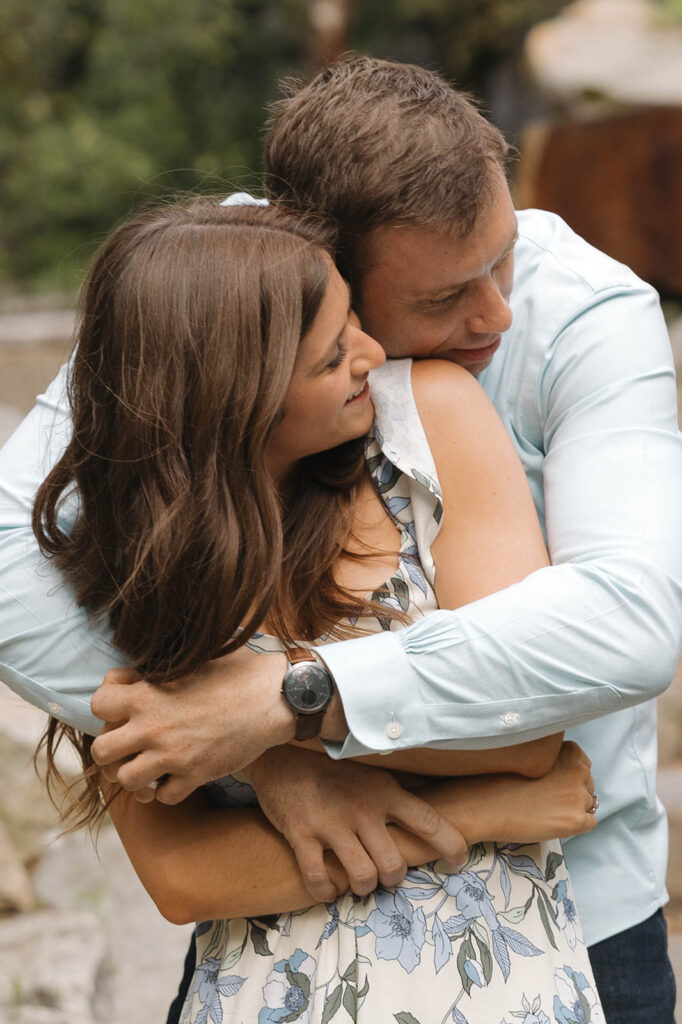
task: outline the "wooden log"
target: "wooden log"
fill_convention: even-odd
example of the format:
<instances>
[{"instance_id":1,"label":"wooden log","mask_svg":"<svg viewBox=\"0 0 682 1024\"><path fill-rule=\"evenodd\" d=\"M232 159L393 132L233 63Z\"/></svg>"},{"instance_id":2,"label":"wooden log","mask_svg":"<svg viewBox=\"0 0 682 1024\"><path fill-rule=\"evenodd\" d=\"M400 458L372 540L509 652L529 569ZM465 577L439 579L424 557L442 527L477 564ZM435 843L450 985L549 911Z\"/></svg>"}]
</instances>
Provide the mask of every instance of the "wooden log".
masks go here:
<instances>
[{"instance_id":1,"label":"wooden log","mask_svg":"<svg viewBox=\"0 0 682 1024\"><path fill-rule=\"evenodd\" d=\"M564 117L537 123L528 128L521 141L521 160L516 202L520 208L533 206L559 213L573 229L597 247L628 266L667 296L682 296L682 106L629 109L621 113L588 120Z\"/></svg>"}]
</instances>

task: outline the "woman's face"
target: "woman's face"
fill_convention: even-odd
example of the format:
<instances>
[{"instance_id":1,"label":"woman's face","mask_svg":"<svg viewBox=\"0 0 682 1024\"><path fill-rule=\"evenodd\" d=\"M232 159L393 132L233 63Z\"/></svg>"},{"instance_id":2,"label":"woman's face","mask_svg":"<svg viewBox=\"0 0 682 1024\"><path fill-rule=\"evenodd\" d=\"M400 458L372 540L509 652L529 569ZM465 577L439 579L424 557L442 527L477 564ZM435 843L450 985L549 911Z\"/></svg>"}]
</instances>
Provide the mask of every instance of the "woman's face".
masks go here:
<instances>
[{"instance_id":1,"label":"woman's face","mask_svg":"<svg viewBox=\"0 0 682 1024\"><path fill-rule=\"evenodd\" d=\"M372 425L373 409L369 395L368 372L384 363L385 355L380 345L362 331L351 309L348 287L330 260L327 289L314 322L300 345L285 404L284 415L271 434L266 454L270 470L276 479L282 479L295 462L311 454L326 450L365 434Z\"/></svg>"}]
</instances>

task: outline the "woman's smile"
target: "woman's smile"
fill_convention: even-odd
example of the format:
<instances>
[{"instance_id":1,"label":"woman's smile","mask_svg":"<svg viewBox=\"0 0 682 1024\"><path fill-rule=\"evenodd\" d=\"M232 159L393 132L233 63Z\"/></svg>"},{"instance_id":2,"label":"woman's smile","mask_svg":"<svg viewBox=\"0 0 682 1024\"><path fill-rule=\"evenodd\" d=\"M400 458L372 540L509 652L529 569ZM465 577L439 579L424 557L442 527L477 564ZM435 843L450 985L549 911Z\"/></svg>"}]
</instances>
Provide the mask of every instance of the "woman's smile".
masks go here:
<instances>
[{"instance_id":1,"label":"woman's smile","mask_svg":"<svg viewBox=\"0 0 682 1024\"><path fill-rule=\"evenodd\" d=\"M369 382L367 377L364 382L349 398L346 403L347 405L352 403L364 401L369 398Z\"/></svg>"}]
</instances>

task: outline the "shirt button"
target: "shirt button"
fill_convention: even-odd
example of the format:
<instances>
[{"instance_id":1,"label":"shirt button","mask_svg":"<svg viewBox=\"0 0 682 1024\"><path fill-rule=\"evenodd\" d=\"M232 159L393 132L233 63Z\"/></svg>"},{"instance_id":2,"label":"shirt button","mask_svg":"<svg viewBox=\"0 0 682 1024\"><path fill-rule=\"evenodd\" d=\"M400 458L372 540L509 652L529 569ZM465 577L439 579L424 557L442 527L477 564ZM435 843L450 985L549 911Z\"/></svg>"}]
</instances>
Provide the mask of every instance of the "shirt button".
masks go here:
<instances>
[{"instance_id":1,"label":"shirt button","mask_svg":"<svg viewBox=\"0 0 682 1024\"><path fill-rule=\"evenodd\" d=\"M61 705L55 702L50 702L48 705L48 711L53 715L57 715L62 712L63 709Z\"/></svg>"},{"instance_id":2,"label":"shirt button","mask_svg":"<svg viewBox=\"0 0 682 1024\"><path fill-rule=\"evenodd\" d=\"M509 711L505 713L500 716L502 721L504 725L508 726L512 726L516 724L520 718L518 713Z\"/></svg>"},{"instance_id":3,"label":"shirt button","mask_svg":"<svg viewBox=\"0 0 682 1024\"><path fill-rule=\"evenodd\" d=\"M391 721L386 727L385 732L388 738L393 739L397 739L401 737L403 733L403 727L399 723L395 721Z\"/></svg>"}]
</instances>

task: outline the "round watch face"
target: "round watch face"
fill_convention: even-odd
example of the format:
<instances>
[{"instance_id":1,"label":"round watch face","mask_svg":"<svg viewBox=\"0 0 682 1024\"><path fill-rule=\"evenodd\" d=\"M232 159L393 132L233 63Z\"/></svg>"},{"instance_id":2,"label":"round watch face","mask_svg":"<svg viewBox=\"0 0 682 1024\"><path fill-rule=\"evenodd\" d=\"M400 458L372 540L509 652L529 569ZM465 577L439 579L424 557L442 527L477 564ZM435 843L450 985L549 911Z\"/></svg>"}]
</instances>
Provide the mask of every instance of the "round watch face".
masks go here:
<instances>
[{"instance_id":1,"label":"round watch face","mask_svg":"<svg viewBox=\"0 0 682 1024\"><path fill-rule=\"evenodd\" d=\"M330 674L323 667L313 662L303 662L294 665L289 668L283 680L282 691L289 704L300 714L313 714L325 708L333 695L333 684Z\"/></svg>"}]
</instances>

